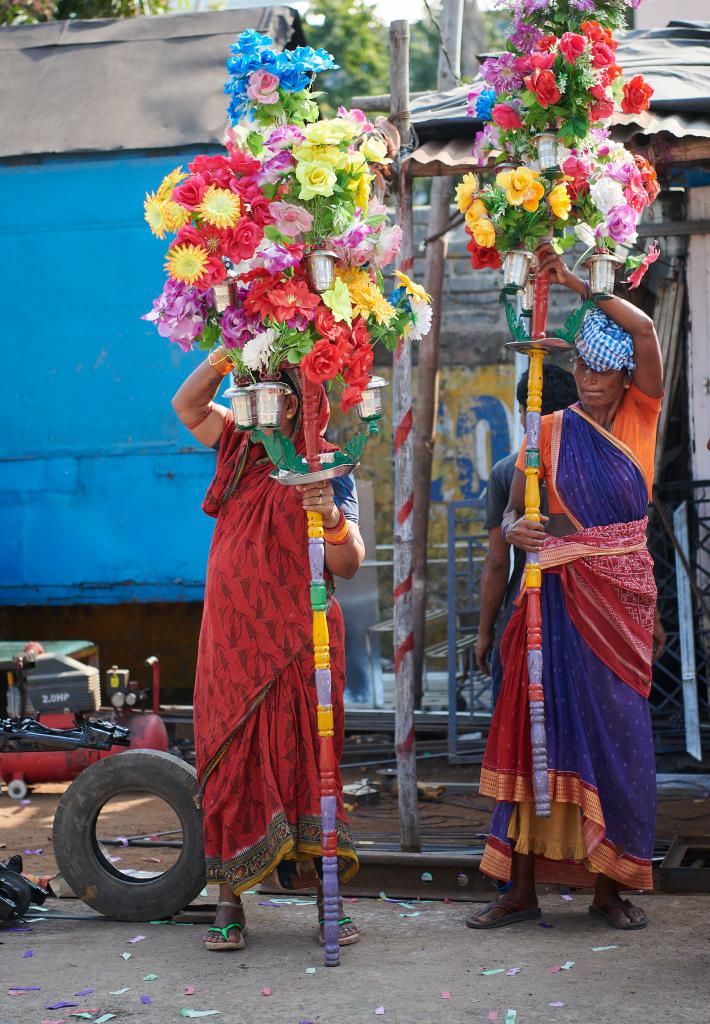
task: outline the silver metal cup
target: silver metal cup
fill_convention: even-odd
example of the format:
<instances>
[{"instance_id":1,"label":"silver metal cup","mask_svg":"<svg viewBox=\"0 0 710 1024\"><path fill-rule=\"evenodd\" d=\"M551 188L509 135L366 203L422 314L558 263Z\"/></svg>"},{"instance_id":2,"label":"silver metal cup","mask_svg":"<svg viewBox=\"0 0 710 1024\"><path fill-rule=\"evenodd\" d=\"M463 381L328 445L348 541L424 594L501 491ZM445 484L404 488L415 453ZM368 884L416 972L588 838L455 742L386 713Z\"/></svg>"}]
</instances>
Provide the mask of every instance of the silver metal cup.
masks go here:
<instances>
[{"instance_id":1,"label":"silver metal cup","mask_svg":"<svg viewBox=\"0 0 710 1024\"><path fill-rule=\"evenodd\" d=\"M256 395L252 386L244 387L234 386L224 392L225 397L229 398L236 426L240 430L247 430L253 428L257 423Z\"/></svg>"},{"instance_id":2,"label":"silver metal cup","mask_svg":"<svg viewBox=\"0 0 710 1024\"><path fill-rule=\"evenodd\" d=\"M588 268L591 294L596 297L613 297L616 270L622 265L622 260L610 253L596 253L588 258L583 264Z\"/></svg>"},{"instance_id":3,"label":"silver metal cup","mask_svg":"<svg viewBox=\"0 0 710 1024\"><path fill-rule=\"evenodd\" d=\"M530 251L523 249L514 249L505 254L503 263L504 279L504 289L511 294L525 288L530 272L533 255Z\"/></svg>"},{"instance_id":4,"label":"silver metal cup","mask_svg":"<svg viewBox=\"0 0 710 1024\"><path fill-rule=\"evenodd\" d=\"M319 249L307 253L305 257L306 273L309 286L316 294L321 294L331 288L334 280L334 270L337 254L331 250Z\"/></svg>"},{"instance_id":5,"label":"silver metal cup","mask_svg":"<svg viewBox=\"0 0 710 1024\"><path fill-rule=\"evenodd\" d=\"M555 170L559 168L559 147L557 135L552 132L543 132L536 135L534 138L536 145L538 165L541 172L551 170Z\"/></svg>"},{"instance_id":6,"label":"silver metal cup","mask_svg":"<svg viewBox=\"0 0 710 1024\"><path fill-rule=\"evenodd\" d=\"M229 306L234 304L235 298L235 285L233 281L228 278L223 281L212 286L212 298L213 304L217 313L223 313Z\"/></svg>"},{"instance_id":7,"label":"silver metal cup","mask_svg":"<svg viewBox=\"0 0 710 1024\"><path fill-rule=\"evenodd\" d=\"M381 418L383 408L383 402L382 389L389 385L386 380L377 376L372 376L370 380L360 402L356 405L356 410L360 419L367 422Z\"/></svg>"},{"instance_id":8,"label":"silver metal cup","mask_svg":"<svg viewBox=\"0 0 710 1024\"><path fill-rule=\"evenodd\" d=\"M292 389L286 384L276 381L264 381L253 385L252 390L255 396L256 422L260 428L277 428L281 426L285 401L288 394L292 393Z\"/></svg>"},{"instance_id":9,"label":"silver metal cup","mask_svg":"<svg viewBox=\"0 0 710 1024\"><path fill-rule=\"evenodd\" d=\"M531 312L534 304L535 286L535 280L534 275L530 274L525 286L522 291L521 300L521 306L523 313L527 314Z\"/></svg>"}]
</instances>

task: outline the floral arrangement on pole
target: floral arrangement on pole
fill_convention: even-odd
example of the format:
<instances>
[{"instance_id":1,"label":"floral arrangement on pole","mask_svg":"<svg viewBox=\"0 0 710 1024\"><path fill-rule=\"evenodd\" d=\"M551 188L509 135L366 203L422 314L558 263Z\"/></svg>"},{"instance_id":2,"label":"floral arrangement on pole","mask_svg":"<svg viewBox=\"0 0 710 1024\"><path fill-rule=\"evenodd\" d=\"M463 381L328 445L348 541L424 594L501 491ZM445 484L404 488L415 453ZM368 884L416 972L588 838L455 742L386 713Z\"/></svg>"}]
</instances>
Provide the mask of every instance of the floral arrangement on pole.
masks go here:
<instances>
[{"instance_id":1,"label":"floral arrangement on pole","mask_svg":"<svg viewBox=\"0 0 710 1024\"><path fill-rule=\"evenodd\" d=\"M314 382L340 381L344 410L360 402L370 380L374 345L379 341L392 351L403 334L415 341L427 331L432 317L425 291L400 273L397 287L386 297L382 271L398 254L402 229L388 224L385 206L371 194L377 166L387 163L387 144L362 111L340 108L336 117L321 121L312 85L317 73L337 66L327 52L306 47L277 53L270 38L249 30L240 35L227 62L230 127L226 131L224 153L196 157L187 167L174 169L145 201L145 217L155 236L175 235L166 253L167 282L145 319L154 322L160 334L186 349L225 346L237 377L252 382L275 373L284 362L297 365Z\"/></svg>"},{"instance_id":2,"label":"floral arrangement on pole","mask_svg":"<svg viewBox=\"0 0 710 1024\"><path fill-rule=\"evenodd\" d=\"M487 123L476 135L473 152L482 167L492 160L498 166L495 180L481 188L476 174L467 174L457 189L458 207L465 216L473 268L500 267L504 255L515 250L532 253L541 240L551 238L559 252L580 240L611 262L617 246L630 246L636 241L638 220L660 192L654 169L643 156L631 154L624 146L611 140L607 123L616 110L633 115L648 109L653 91L640 74L626 81L616 59L617 44L612 31L623 26L628 7L638 8L642 0L497 0L497 6L510 10L512 21L505 52L482 63L483 83L469 92L469 114ZM630 287L637 287L648 265L659 256L656 242L647 254L626 259Z\"/></svg>"}]
</instances>

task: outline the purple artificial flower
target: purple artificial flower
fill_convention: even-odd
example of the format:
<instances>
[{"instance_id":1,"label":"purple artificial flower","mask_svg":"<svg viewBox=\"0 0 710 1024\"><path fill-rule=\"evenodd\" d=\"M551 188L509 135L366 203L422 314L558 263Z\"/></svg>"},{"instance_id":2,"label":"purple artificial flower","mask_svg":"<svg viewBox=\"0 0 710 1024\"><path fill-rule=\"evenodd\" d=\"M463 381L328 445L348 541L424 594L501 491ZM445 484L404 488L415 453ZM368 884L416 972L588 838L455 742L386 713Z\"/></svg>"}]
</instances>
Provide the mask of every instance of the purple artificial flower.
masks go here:
<instances>
[{"instance_id":1,"label":"purple artificial flower","mask_svg":"<svg viewBox=\"0 0 710 1024\"><path fill-rule=\"evenodd\" d=\"M257 174L257 180L261 186L266 183L275 183L280 180L284 173L289 170L295 165L295 161L291 153L285 150L277 151L271 158L264 161L261 168Z\"/></svg>"},{"instance_id":2,"label":"purple artificial flower","mask_svg":"<svg viewBox=\"0 0 710 1024\"><path fill-rule=\"evenodd\" d=\"M480 69L483 79L499 93L513 92L521 88L523 84L523 76L514 68L515 54L509 52L505 52L499 56L489 58L483 62Z\"/></svg>"},{"instance_id":3,"label":"purple artificial flower","mask_svg":"<svg viewBox=\"0 0 710 1024\"><path fill-rule=\"evenodd\" d=\"M330 239L328 244L332 244L335 248L342 249L354 248L366 239L374 230L371 225L356 222L341 235Z\"/></svg>"},{"instance_id":4,"label":"purple artificial flower","mask_svg":"<svg viewBox=\"0 0 710 1024\"><path fill-rule=\"evenodd\" d=\"M266 147L273 152L275 152L295 146L299 145L305 141L305 137L299 128L295 125L288 124L286 125L281 125L273 129L266 140Z\"/></svg>"},{"instance_id":5,"label":"purple artificial flower","mask_svg":"<svg viewBox=\"0 0 710 1024\"><path fill-rule=\"evenodd\" d=\"M627 184L631 175L636 168L635 163L620 163L610 161L604 165L603 170L605 176L622 184Z\"/></svg>"},{"instance_id":6,"label":"purple artificial flower","mask_svg":"<svg viewBox=\"0 0 710 1024\"><path fill-rule=\"evenodd\" d=\"M221 329L225 348L243 348L247 341L262 329L259 320L248 315L244 309L230 306L223 313L221 319Z\"/></svg>"},{"instance_id":7,"label":"purple artificial flower","mask_svg":"<svg viewBox=\"0 0 710 1024\"><path fill-rule=\"evenodd\" d=\"M520 5L519 12L524 17L529 17L535 13L546 9L549 5L549 0L520 0Z\"/></svg>"},{"instance_id":8,"label":"purple artificial flower","mask_svg":"<svg viewBox=\"0 0 710 1024\"><path fill-rule=\"evenodd\" d=\"M634 10L637 10L640 6L643 0L627 0L628 5Z\"/></svg>"},{"instance_id":9,"label":"purple artificial flower","mask_svg":"<svg viewBox=\"0 0 710 1024\"><path fill-rule=\"evenodd\" d=\"M482 130L476 133L472 149L472 153L477 159L480 166L486 165L491 150L502 150L502 145L499 126L492 124L487 124Z\"/></svg>"},{"instance_id":10,"label":"purple artificial flower","mask_svg":"<svg viewBox=\"0 0 710 1024\"><path fill-rule=\"evenodd\" d=\"M513 22L513 26L508 38L510 43L518 50L523 53L529 53L543 37L543 32L535 26L521 19L516 18Z\"/></svg>"},{"instance_id":11,"label":"purple artificial flower","mask_svg":"<svg viewBox=\"0 0 710 1024\"><path fill-rule=\"evenodd\" d=\"M570 6L578 11L587 13L595 11L595 0L569 0Z\"/></svg>"},{"instance_id":12,"label":"purple artificial flower","mask_svg":"<svg viewBox=\"0 0 710 1024\"><path fill-rule=\"evenodd\" d=\"M173 342L179 345L183 351L189 351L205 325L209 311L205 292L184 282L168 278L160 296L153 301L153 309L140 318L155 323L160 336L169 338Z\"/></svg>"},{"instance_id":13,"label":"purple artificial flower","mask_svg":"<svg viewBox=\"0 0 710 1024\"><path fill-rule=\"evenodd\" d=\"M637 215L633 208L627 204L612 206L607 215L607 233L615 242L622 243L636 240Z\"/></svg>"},{"instance_id":14,"label":"purple artificial flower","mask_svg":"<svg viewBox=\"0 0 710 1024\"><path fill-rule=\"evenodd\" d=\"M302 247L295 247L291 249L279 244L272 244L261 249L258 256L264 267L270 273L277 273L298 265L300 261L303 251Z\"/></svg>"}]
</instances>

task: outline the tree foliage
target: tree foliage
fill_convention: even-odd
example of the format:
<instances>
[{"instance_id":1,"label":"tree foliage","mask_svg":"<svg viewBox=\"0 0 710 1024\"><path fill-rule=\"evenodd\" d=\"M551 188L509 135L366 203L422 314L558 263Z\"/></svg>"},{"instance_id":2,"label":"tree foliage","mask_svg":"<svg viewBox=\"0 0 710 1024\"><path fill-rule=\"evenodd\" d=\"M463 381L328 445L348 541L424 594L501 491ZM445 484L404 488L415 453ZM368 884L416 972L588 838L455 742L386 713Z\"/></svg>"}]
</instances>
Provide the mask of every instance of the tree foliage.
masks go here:
<instances>
[{"instance_id":1,"label":"tree foliage","mask_svg":"<svg viewBox=\"0 0 710 1024\"><path fill-rule=\"evenodd\" d=\"M57 20L118 18L167 13L170 6L169 0L0 0L0 26L27 24Z\"/></svg>"}]
</instances>

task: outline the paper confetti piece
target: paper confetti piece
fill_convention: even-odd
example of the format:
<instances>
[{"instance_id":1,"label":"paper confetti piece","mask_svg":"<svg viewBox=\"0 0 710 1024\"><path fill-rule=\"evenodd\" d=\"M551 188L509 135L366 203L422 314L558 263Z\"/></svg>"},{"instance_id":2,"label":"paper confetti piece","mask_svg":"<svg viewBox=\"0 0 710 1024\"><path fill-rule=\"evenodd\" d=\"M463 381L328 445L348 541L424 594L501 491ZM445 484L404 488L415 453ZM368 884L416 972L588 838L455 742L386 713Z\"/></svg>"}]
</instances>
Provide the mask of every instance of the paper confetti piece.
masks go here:
<instances>
[{"instance_id":1,"label":"paper confetti piece","mask_svg":"<svg viewBox=\"0 0 710 1024\"><path fill-rule=\"evenodd\" d=\"M111 990L110 994L115 995L119 995L124 994L129 991L130 991L130 987L125 987L118 990L112 991Z\"/></svg>"},{"instance_id":2,"label":"paper confetti piece","mask_svg":"<svg viewBox=\"0 0 710 1024\"><path fill-rule=\"evenodd\" d=\"M120 862L123 858L116 856L109 856L109 859L108 857L110 863L116 863Z\"/></svg>"},{"instance_id":3,"label":"paper confetti piece","mask_svg":"<svg viewBox=\"0 0 710 1024\"><path fill-rule=\"evenodd\" d=\"M24 852L25 855L41 855L43 852L43 848L33 850L31 849L25 849Z\"/></svg>"},{"instance_id":4,"label":"paper confetti piece","mask_svg":"<svg viewBox=\"0 0 710 1024\"><path fill-rule=\"evenodd\" d=\"M374 1012L377 1015L384 1015L385 1011L384 1007L380 1006L375 1009Z\"/></svg>"},{"instance_id":5,"label":"paper confetti piece","mask_svg":"<svg viewBox=\"0 0 710 1024\"><path fill-rule=\"evenodd\" d=\"M69 1016L80 1019L91 1020L93 1019L93 1013L85 1011L78 1012L72 1012Z\"/></svg>"},{"instance_id":6,"label":"paper confetti piece","mask_svg":"<svg viewBox=\"0 0 710 1024\"><path fill-rule=\"evenodd\" d=\"M41 1022L41 1024L66 1024L66 1021L62 1020L52 1020L46 1019Z\"/></svg>"},{"instance_id":7,"label":"paper confetti piece","mask_svg":"<svg viewBox=\"0 0 710 1024\"><path fill-rule=\"evenodd\" d=\"M548 973L559 973L561 969L561 966L558 965L551 967L548 969Z\"/></svg>"},{"instance_id":8,"label":"paper confetti piece","mask_svg":"<svg viewBox=\"0 0 710 1024\"><path fill-rule=\"evenodd\" d=\"M123 836L116 836L115 841L120 843L122 846L126 847L130 846L127 838Z\"/></svg>"},{"instance_id":9,"label":"paper confetti piece","mask_svg":"<svg viewBox=\"0 0 710 1024\"><path fill-rule=\"evenodd\" d=\"M272 989L266 987L261 989L261 995L264 996L270 996L274 993L272 993Z\"/></svg>"},{"instance_id":10,"label":"paper confetti piece","mask_svg":"<svg viewBox=\"0 0 710 1024\"><path fill-rule=\"evenodd\" d=\"M538 923L538 927L545 928L545 929L554 928L554 925L551 924L545 921L541 921L539 922Z\"/></svg>"},{"instance_id":11,"label":"paper confetti piece","mask_svg":"<svg viewBox=\"0 0 710 1024\"><path fill-rule=\"evenodd\" d=\"M316 972L316 968L314 967L309 967L305 969L305 973L308 974L315 974Z\"/></svg>"},{"instance_id":12,"label":"paper confetti piece","mask_svg":"<svg viewBox=\"0 0 710 1024\"><path fill-rule=\"evenodd\" d=\"M564 1002L558 1001L554 1002L550 1002L548 1005L551 1007L556 1008L560 1008L565 1006Z\"/></svg>"},{"instance_id":13,"label":"paper confetti piece","mask_svg":"<svg viewBox=\"0 0 710 1024\"><path fill-rule=\"evenodd\" d=\"M572 896L568 894L562 894L561 899L564 901L568 901L568 902L573 900Z\"/></svg>"},{"instance_id":14,"label":"paper confetti piece","mask_svg":"<svg viewBox=\"0 0 710 1024\"><path fill-rule=\"evenodd\" d=\"M599 951L607 951L607 950L619 948L618 945L607 945L603 946L592 947L591 949L596 952Z\"/></svg>"},{"instance_id":15,"label":"paper confetti piece","mask_svg":"<svg viewBox=\"0 0 710 1024\"><path fill-rule=\"evenodd\" d=\"M23 992L40 991L42 987L38 986L20 986L12 985L11 990L15 992Z\"/></svg>"},{"instance_id":16,"label":"paper confetti piece","mask_svg":"<svg viewBox=\"0 0 710 1024\"><path fill-rule=\"evenodd\" d=\"M565 964L561 965L561 970L569 970L575 965L575 961L566 961Z\"/></svg>"},{"instance_id":17,"label":"paper confetti piece","mask_svg":"<svg viewBox=\"0 0 710 1024\"><path fill-rule=\"evenodd\" d=\"M498 1020L498 1011L490 1011L488 1014L488 1018L487 1018L489 1022L497 1022Z\"/></svg>"},{"instance_id":18,"label":"paper confetti piece","mask_svg":"<svg viewBox=\"0 0 710 1024\"><path fill-rule=\"evenodd\" d=\"M140 934L129 940L128 941L129 944L135 944L146 939L146 936Z\"/></svg>"},{"instance_id":19,"label":"paper confetti piece","mask_svg":"<svg viewBox=\"0 0 710 1024\"><path fill-rule=\"evenodd\" d=\"M30 927L14 927L5 930L11 932L31 932L33 929Z\"/></svg>"},{"instance_id":20,"label":"paper confetti piece","mask_svg":"<svg viewBox=\"0 0 710 1024\"><path fill-rule=\"evenodd\" d=\"M156 857L146 857L142 858L142 862L150 863L163 864L163 859Z\"/></svg>"},{"instance_id":21,"label":"paper confetti piece","mask_svg":"<svg viewBox=\"0 0 710 1024\"><path fill-rule=\"evenodd\" d=\"M151 982L156 980L158 979L158 975L153 973L150 973L143 977L143 980L147 982Z\"/></svg>"},{"instance_id":22,"label":"paper confetti piece","mask_svg":"<svg viewBox=\"0 0 710 1024\"><path fill-rule=\"evenodd\" d=\"M95 1019L94 1024L107 1024L110 1020L114 1019L116 1015L111 1013L106 1013Z\"/></svg>"},{"instance_id":23,"label":"paper confetti piece","mask_svg":"<svg viewBox=\"0 0 710 1024\"><path fill-rule=\"evenodd\" d=\"M507 976L514 976L521 972L521 968L519 967L514 967L509 969L506 973Z\"/></svg>"},{"instance_id":24,"label":"paper confetti piece","mask_svg":"<svg viewBox=\"0 0 710 1024\"><path fill-rule=\"evenodd\" d=\"M80 997L89 995L94 993L97 990L93 988L87 988L79 991L74 994L75 996Z\"/></svg>"},{"instance_id":25,"label":"paper confetti piece","mask_svg":"<svg viewBox=\"0 0 710 1024\"><path fill-rule=\"evenodd\" d=\"M26 994L24 991L9 989L7 995L11 997L20 997Z\"/></svg>"},{"instance_id":26,"label":"paper confetti piece","mask_svg":"<svg viewBox=\"0 0 710 1024\"><path fill-rule=\"evenodd\" d=\"M448 991L442 991L441 994L441 998L446 1000L450 1000L452 997L450 992Z\"/></svg>"},{"instance_id":27,"label":"paper confetti piece","mask_svg":"<svg viewBox=\"0 0 710 1024\"><path fill-rule=\"evenodd\" d=\"M412 912L408 912L400 913L399 917L406 918L415 918L422 915L420 911L416 911Z\"/></svg>"},{"instance_id":28,"label":"paper confetti piece","mask_svg":"<svg viewBox=\"0 0 710 1024\"><path fill-rule=\"evenodd\" d=\"M131 954L127 952L122 952L121 956L123 960L127 961L131 959L132 954Z\"/></svg>"},{"instance_id":29,"label":"paper confetti piece","mask_svg":"<svg viewBox=\"0 0 710 1024\"><path fill-rule=\"evenodd\" d=\"M24 798L20 800L20 806L25 807L30 805L31 804L31 800L27 798Z\"/></svg>"},{"instance_id":30,"label":"paper confetti piece","mask_svg":"<svg viewBox=\"0 0 710 1024\"><path fill-rule=\"evenodd\" d=\"M150 1005L152 1004L152 1000L150 996L148 995L142 995L141 998L141 1003L145 1005Z\"/></svg>"},{"instance_id":31,"label":"paper confetti piece","mask_svg":"<svg viewBox=\"0 0 710 1024\"><path fill-rule=\"evenodd\" d=\"M504 968L498 968L496 969L492 969L484 970L480 973L485 976L489 976L496 975L504 973Z\"/></svg>"},{"instance_id":32,"label":"paper confetti piece","mask_svg":"<svg viewBox=\"0 0 710 1024\"><path fill-rule=\"evenodd\" d=\"M22 953L22 958L29 958L33 956L34 955L33 950L27 950Z\"/></svg>"},{"instance_id":33,"label":"paper confetti piece","mask_svg":"<svg viewBox=\"0 0 710 1024\"><path fill-rule=\"evenodd\" d=\"M194 995L196 990L195 991L195 986L187 986L185 989L184 994L187 995Z\"/></svg>"},{"instance_id":34,"label":"paper confetti piece","mask_svg":"<svg viewBox=\"0 0 710 1024\"><path fill-rule=\"evenodd\" d=\"M199 1018L207 1016L216 1015L220 1013L220 1011L212 1010L195 1010L187 1008L182 1008L180 1011L180 1016L187 1018Z\"/></svg>"},{"instance_id":35,"label":"paper confetti piece","mask_svg":"<svg viewBox=\"0 0 710 1024\"><path fill-rule=\"evenodd\" d=\"M514 1009L508 1009L506 1015L505 1020L505 1024L515 1024L517 1017L517 1011Z\"/></svg>"},{"instance_id":36,"label":"paper confetti piece","mask_svg":"<svg viewBox=\"0 0 710 1024\"><path fill-rule=\"evenodd\" d=\"M57 1009L73 1007L80 1005L74 1002L60 1000L53 1004L50 1004L45 1007L48 1009Z\"/></svg>"}]
</instances>

